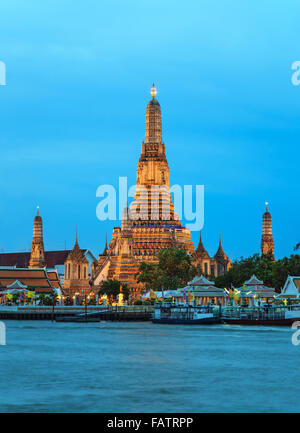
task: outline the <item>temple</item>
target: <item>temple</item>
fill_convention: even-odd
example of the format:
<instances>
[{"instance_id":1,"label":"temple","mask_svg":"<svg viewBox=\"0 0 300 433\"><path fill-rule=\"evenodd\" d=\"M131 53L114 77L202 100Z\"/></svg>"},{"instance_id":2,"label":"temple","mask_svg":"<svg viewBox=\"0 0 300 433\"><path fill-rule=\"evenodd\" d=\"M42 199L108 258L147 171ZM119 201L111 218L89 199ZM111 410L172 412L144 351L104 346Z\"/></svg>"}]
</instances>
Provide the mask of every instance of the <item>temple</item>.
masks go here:
<instances>
[{"instance_id":1,"label":"temple","mask_svg":"<svg viewBox=\"0 0 300 433\"><path fill-rule=\"evenodd\" d=\"M169 169L166 154L166 149L162 137L161 108L156 96L156 90L153 83L151 91L152 99L147 103L145 125L145 138L141 146L141 152L137 167L136 193L132 203L123 212L121 227L114 227L110 244L105 246L103 253L99 255L98 263L94 264L92 275L92 284L95 291L99 288L104 280L114 278L128 285L133 299L139 298L143 287L141 284L137 284L135 276L138 271L140 262L144 261L157 262L157 254L161 249L174 247L183 249L197 261L203 263L204 273L218 275L222 273L228 268L230 261L222 249L221 242L218 251L212 260L207 254L204 261L201 255L201 244L194 255L194 246L192 242L190 230L184 227L175 211L170 192ZM208 272L205 273L206 263Z\"/></svg>"},{"instance_id":2,"label":"temple","mask_svg":"<svg viewBox=\"0 0 300 433\"><path fill-rule=\"evenodd\" d=\"M45 261L44 251L43 234L43 230L42 219L39 213L39 207L37 207L37 214L34 219L33 230L33 236L31 248L31 253L28 268L41 268L45 267L46 262Z\"/></svg>"},{"instance_id":3,"label":"temple","mask_svg":"<svg viewBox=\"0 0 300 433\"><path fill-rule=\"evenodd\" d=\"M270 213L268 209L268 202L266 202L266 209L263 215L262 231L261 246L261 255L264 256L270 256L274 261L274 244L272 230L272 218Z\"/></svg>"},{"instance_id":4,"label":"temple","mask_svg":"<svg viewBox=\"0 0 300 433\"><path fill-rule=\"evenodd\" d=\"M78 241L77 230L75 243L73 248L68 255L64 264L65 269L64 276L64 292L67 296L72 297L77 293L84 295L88 295L90 293L89 276L89 263L82 249L80 249Z\"/></svg>"},{"instance_id":5,"label":"temple","mask_svg":"<svg viewBox=\"0 0 300 433\"><path fill-rule=\"evenodd\" d=\"M217 277L227 272L230 267L232 263L231 261L225 253L223 249L221 239L221 234L220 236L219 247L216 253L213 257L210 257L203 245L201 231L200 234L200 238L198 246L193 256L195 266L196 265L200 265L201 270L206 276L210 275L214 277Z\"/></svg>"}]
</instances>

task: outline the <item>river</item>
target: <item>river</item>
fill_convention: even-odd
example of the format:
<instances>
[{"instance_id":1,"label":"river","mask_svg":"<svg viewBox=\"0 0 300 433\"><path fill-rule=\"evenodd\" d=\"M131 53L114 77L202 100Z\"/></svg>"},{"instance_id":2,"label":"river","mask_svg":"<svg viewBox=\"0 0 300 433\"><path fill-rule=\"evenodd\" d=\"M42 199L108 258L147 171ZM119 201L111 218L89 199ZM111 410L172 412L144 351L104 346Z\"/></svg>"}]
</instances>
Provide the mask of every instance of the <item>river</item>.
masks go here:
<instances>
[{"instance_id":1,"label":"river","mask_svg":"<svg viewBox=\"0 0 300 433\"><path fill-rule=\"evenodd\" d=\"M62 323L43 321L6 321L6 346L0 346L0 412L215 412L299 412L300 406L299 397L300 372L298 366L300 355L300 346L294 346L291 341L292 328L218 325L205 326L163 325L141 322Z\"/></svg>"}]
</instances>

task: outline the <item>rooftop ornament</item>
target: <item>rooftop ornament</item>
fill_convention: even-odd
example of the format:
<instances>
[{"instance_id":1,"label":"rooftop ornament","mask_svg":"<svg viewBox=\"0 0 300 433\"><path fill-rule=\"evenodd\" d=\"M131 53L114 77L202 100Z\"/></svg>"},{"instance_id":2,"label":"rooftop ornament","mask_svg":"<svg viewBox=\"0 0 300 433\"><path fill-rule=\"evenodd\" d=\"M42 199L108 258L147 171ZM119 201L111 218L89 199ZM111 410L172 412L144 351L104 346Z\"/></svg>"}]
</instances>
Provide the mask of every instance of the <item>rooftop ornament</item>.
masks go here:
<instances>
[{"instance_id":1,"label":"rooftop ornament","mask_svg":"<svg viewBox=\"0 0 300 433\"><path fill-rule=\"evenodd\" d=\"M153 85L151 89L151 95L154 99L157 93L157 91L155 87L154 82Z\"/></svg>"}]
</instances>

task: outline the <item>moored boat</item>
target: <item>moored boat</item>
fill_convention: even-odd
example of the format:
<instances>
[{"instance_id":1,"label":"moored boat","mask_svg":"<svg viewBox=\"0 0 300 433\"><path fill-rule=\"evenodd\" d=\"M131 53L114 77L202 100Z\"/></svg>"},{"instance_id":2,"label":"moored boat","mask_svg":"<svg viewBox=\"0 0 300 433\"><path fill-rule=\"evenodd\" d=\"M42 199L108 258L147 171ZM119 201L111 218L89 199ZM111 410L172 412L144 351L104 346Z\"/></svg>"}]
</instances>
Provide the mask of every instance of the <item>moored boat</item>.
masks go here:
<instances>
[{"instance_id":1,"label":"moored boat","mask_svg":"<svg viewBox=\"0 0 300 433\"><path fill-rule=\"evenodd\" d=\"M152 320L153 323L168 324L211 324L220 323L220 319L219 315L214 314L212 307L208 306L175 305L167 304L156 304Z\"/></svg>"},{"instance_id":2,"label":"moored boat","mask_svg":"<svg viewBox=\"0 0 300 433\"><path fill-rule=\"evenodd\" d=\"M300 305L286 306L271 306L267 304L261 307L242 308L225 308L222 313L222 321L227 324L244 325L283 326L291 326L296 321L300 321Z\"/></svg>"}]
</instances>

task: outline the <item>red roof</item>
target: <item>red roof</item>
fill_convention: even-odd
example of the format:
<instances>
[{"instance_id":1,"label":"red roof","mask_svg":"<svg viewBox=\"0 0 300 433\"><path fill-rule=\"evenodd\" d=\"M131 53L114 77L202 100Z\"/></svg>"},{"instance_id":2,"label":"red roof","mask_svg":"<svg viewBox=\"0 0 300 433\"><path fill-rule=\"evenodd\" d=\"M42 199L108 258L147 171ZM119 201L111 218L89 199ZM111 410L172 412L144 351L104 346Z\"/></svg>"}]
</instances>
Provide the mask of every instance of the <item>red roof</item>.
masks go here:
<instances>
[{"instance_id":1,"label":"red roof","mask_svg":"<svg viewBox=\"0 0 300 433\"><path fill-rule=\"evenodd\" d=\"M15 266L18 268L24 268L28 267L30 258L30 252L23 252L21 253L0 253L0 266ZM45 259L47 268L55 268L56 265L63 265L67 257L71 250L61 250L59 251L45 251ZM84 254L86 251L86 249L81 250Z\"/></svg>"}]
</instances>

